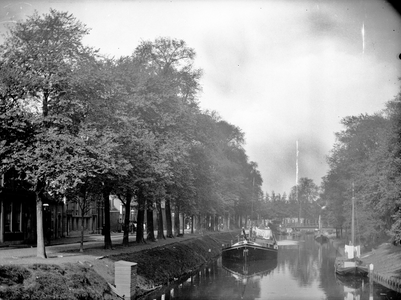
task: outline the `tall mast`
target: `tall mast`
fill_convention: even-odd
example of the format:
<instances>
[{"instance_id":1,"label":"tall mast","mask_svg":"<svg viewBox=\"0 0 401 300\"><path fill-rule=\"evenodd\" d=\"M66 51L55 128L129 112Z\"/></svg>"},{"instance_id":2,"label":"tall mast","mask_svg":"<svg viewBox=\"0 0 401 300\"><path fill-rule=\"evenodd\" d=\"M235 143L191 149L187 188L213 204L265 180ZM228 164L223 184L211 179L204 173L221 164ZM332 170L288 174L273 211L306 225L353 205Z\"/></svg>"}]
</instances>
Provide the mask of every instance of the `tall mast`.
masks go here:
<instances>
[{"instance_id":1,"label":"tall mast","mask_svg":"<svg viewBox=\"0 0 401 300\"><path fill-rule=\"evenodd\" d=\"M251 208L251 224L252 222L253 218L253 214L254 198L254 194L255 194L254 190L255 178L253 173L252 182L252 188L251 203L252 207Z\"/></svg>"},{"instance_id":2,"label":"tall mast","mask_svg":"<svg viewBox=\"0 0 401 300\"><path fill-rule=\"evenodd\" d=\"M298 146L298 139L296 142L296 179L295 183L296 187L296 201L297 201L299 205L299 209L298 222L300 226L301 212L301 205L298 200L298 168L298 153L299 155Z\"/></svg>"},{"instance_id":3,"label":"tall mast","mask_svg":"<svg viewBox=\"0 0 401 300\"><path fill-rule=\"evenodd\" d=\"M352 217L351 224L352 242L352 246L356 245L355 244L355 237L354 230L355 232L354 216L355 218L354 213L355 215L354 208L355 210L354 205L355 205L354 202L354 181L352 184Z\"/></svg>"}]
</instances>

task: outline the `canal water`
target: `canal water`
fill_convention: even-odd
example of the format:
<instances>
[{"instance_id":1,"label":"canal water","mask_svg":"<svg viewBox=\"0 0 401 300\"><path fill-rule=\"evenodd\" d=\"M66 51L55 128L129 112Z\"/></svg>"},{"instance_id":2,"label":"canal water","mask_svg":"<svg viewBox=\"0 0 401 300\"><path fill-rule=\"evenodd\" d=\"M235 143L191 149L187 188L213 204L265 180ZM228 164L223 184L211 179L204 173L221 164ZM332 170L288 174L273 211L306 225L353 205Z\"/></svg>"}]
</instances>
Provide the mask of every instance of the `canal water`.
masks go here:
<instances>
[{"instance_id":1,"label":"canal water","mask_svg":"<svg viewBox=\"0 0 401 300\"><path fill-rule=\"evenodd\" d=\"M279 240L279 251L276 260L243 264L227 263L220 258L214 262L204 267L187 279L148 295L146 299L164 300L181 299L196 299L203 300L214 299L219 300L246 299L250 300L259 299L271 299L286 300L299 299L356 300L401 299L401 295L376 283L370 284L368 279L346 279L337 278L334 271L334 260L337 255L336 250L330 243L320 244L314 241L313 235L305 235L298 238L283 240Z\"/></svg>"}]
</instances>

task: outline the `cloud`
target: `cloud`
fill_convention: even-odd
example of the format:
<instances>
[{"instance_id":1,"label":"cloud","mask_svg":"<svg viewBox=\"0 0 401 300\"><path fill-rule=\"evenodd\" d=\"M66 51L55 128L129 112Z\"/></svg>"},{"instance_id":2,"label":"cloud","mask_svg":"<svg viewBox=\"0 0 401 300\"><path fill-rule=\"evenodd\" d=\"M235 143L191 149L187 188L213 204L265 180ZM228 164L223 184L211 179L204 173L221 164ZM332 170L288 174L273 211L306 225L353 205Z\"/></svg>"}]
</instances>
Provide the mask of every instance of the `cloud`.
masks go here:
<instances>
[{"instance_id":1,"label":"cloud","mask_svg":"<svg viewBox=\"0 0 401 300\"><path fill-rule=\"evenodd\" d=\"M340 121L345 116L376 112L384 107L384 103L390 100L388 96L396 93L393 83L397 76L397 69L387 65L369 52L362 56L359 40L344 38L345 35L311 35L308 18L302 22L299 18L287 23L283 29L276 22L271 26L264 20L254 18L245 28L250 31L234 37L231 33L222 32L218 34L225 37L219 44L209 42L208 63L205 69L209 76L205 80L205 92L201 100L204 107L211 107L219 111L224 118L243 129L246 135L247 149L250 159L257 162L264 178L264 189L288 193L294 183L295 171L295 141L298 140L302 146L300 161L300 176L312 178L318 184L327 171L326 157L334 143L334 132L341 130ZM344 28L333 24L323 30L340 33ZM235 66L239 58L244 58L244 66ZM292 26L297 28L285 34L283 32ZM235 25L233 31L238 31ZM277 28L283 31L278 33Z\"/></svg>"},{"instance_id":2,"label":"cloud","mask_svg":"<svg viewBox=\"0 0 401 300\"><path fill-rule=\"evenodd\" d=\"M182 39L197 52L196 65L204 70L204 76L201 81L204 91L200 96L200 104L203 109L216 110L227 121L241 128L245 134L247 155L258 164L264 181L263 190L288 194L295 183L295 140L300 142L300 161L299 176L312 178L317 185L327 170L326 157L334 143L334 133L341 130L340 120L346 116L377 112L399 91L398 78L401 74L401 65L398 57L401 46L401 21L383 1L245 1L110 1L94 2L88 1L34 2L34 6L41 14L49 11L50 5L56 9L69 12L93 30L84 42L99 49L103 53L117 56L131 54L141 40L153 40L161 35ZM362 23L365 27L366 50L363 55L361 31ZM19 18L24 15L17 6L13 14Z\"/></svg>"},{"instance_id":3,"label":"cloud","mask_svg":"<svg viewBox=\"0 0 401 300\"><path fill-rule=\"evenodd\" d=\"M28 15L31 15L34 11L32 4L24 2L17 2L13 1L15 2L0 2L0 26L1 24L10 23L14 23L21 20L25 19Z\"/></svg>"}]
</instances>

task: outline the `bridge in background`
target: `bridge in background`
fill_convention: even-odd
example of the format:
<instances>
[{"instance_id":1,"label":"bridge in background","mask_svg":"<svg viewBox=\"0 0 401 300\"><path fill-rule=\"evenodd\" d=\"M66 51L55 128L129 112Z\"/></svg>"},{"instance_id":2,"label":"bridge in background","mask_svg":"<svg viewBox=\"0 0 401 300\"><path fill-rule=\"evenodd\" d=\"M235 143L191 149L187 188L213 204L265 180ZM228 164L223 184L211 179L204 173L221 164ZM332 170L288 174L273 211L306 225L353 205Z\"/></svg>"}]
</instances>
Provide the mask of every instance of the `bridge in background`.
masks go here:
<instances>
[{"instance_id":1,"label":"bridge in background","mask_svg":"<svg viewBox=\"0 0 401 300\"><path fill-rule=\"evenodd\" d=\"M313 224L315 223L309 224L304 224L292 223L288 223L284 225L281 225L281 228L290 228L301 231L313 231L318 230L319 226L318 224ZM336 229L333 227L329 225L325 225L327 226L322 226L322 230L324 231L335 232Z\"/></svg>"}]
</instances>

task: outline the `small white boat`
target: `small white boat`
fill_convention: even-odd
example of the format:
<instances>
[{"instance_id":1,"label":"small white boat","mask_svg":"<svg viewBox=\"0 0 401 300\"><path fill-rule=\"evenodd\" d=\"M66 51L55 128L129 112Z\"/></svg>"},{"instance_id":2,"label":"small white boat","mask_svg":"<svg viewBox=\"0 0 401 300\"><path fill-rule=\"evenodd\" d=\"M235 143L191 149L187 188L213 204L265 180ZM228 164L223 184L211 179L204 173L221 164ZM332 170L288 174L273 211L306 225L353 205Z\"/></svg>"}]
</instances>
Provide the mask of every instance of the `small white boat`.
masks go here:
<instances>
[{"instance_id":1,"label":"small white boat","mask_svg":"<svg viewBox=\"0 0 401 300\"><path fill-rule=\"evenodd\" d=\"M352 205L351 228L352 240L350 245L345 245L345 250L346 256L342 257L337 257L335 261L335 273L340 276L349 276L347 275L356 276L361 276L363 277L368 275L369 271L368 266L363 264L363 262L359 259L360 255L360 246L355 246L355 215L354 184L352 187Z\"/></svg>"}]
</instances>

